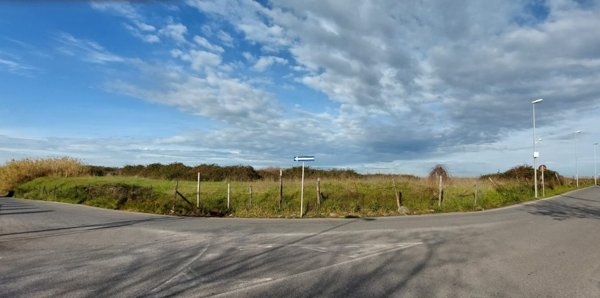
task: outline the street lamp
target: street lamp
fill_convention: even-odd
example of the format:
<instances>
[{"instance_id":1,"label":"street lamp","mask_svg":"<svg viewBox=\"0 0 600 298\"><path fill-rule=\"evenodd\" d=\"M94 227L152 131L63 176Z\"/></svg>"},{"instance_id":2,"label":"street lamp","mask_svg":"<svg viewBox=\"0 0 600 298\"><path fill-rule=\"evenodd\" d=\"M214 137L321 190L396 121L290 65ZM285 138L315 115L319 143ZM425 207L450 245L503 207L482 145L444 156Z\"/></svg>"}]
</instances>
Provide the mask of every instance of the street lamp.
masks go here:
<instances>
[{"instance_id":1,"label":"street lamp","mask_svg":"<svg viewBox=\"0 0 600 298\"><path fill-rule=\"evenodd\" d=\"M597 185L598 185L597 182L597 149L598 143L594 143L594 184Z\"/></svg>"},{"instance_id":2,"label":"street lamp","mask_svg":"<svg viewBox=\"0 0 600 298\"><path fill-rule=\"evenodd\" d=\"M576 169L576 185L577 189L579 186L579 182L578 167L578 155L577 144L578 142L577 138L578 134L582 133L582 131L580 130L576 131L575 132L575 151Z\"/></svg>"},{"instance_id":3,"label":"street lamp","mask_svg":"<svg viewBox=\"0 0 600 298\"><path fill-rule=\"evenodd\" d=\"M534 188L535 198L539 197L538 196L537 176L536 159L538 156L539 158L539 152L536 151L535 127L535 104L539 103L543 101L543 99L539 99L532 101L533 113L533 158L534 178Z\"/></svg>"}]
</instances>

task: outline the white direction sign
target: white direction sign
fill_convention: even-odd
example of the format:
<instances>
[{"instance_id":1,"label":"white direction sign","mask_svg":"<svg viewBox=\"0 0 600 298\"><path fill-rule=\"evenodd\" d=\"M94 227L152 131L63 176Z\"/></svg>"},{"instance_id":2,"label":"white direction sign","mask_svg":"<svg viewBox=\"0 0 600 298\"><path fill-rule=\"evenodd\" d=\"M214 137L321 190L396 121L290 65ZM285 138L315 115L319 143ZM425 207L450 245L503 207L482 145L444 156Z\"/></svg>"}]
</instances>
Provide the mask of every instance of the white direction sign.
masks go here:
<instances>
[{"instance_id":1,"label":"white direction sign","mask_svg":"<svg viewBox=\"0 0 600 298\"><path fill-rule=\"evenodd\" d=\"M315 159L315 157L313 156L295 156L294 159L294 161L301 162L310 161L314 161Z\"/></svg>"}]
</instances>

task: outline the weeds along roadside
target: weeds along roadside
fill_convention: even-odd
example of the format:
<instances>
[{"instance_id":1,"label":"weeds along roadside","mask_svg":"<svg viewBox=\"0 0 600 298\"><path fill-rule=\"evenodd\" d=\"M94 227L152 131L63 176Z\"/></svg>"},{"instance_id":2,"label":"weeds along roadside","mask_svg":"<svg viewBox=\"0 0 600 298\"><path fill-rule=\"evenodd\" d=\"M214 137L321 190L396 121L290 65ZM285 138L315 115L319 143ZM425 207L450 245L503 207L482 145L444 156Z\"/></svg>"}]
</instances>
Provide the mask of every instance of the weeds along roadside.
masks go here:
<instances>
[{"instance_id":1,"label":"weeds along roadside","mask_svg":"<svg viewBox=\"0 0 600 298\"><path fill-rule=\"evenodd\" d=\"M274 180L201 182L200 209L197 214L194 206L188 205L185 201L174 195L176 182L171 180L116 176L96 177L92 176L72 177L51 176L38 178L20 185L16 189L16 196L28 199L47 200L90 205L104 208L164 214L190 215L194 214L220 216L249 217L299 217L300 195L300 179L284 179L282 203L279 207L279 182ZM513 204L533 199L533 188L530 181L523 179L507 179L451 178L444 181L442 205L438 205L439 193L437 184L430 179L400 176L383 176L379 177L320 179L321 201L317 203L316 179L306 179L304 191L305 217L387 216L392 215L484 210ZM575 189L572 179L563 178L561 182L548 182L544 195L550 196ZM197 197L195 181L178 181L178 191L195 205ZM401 193L402 211L397 208L396 190ZM592 184L592 179L580 179L580 188ZM227 209L227 184L230 184L229 205Z\"/></svg>"}]
</instances>

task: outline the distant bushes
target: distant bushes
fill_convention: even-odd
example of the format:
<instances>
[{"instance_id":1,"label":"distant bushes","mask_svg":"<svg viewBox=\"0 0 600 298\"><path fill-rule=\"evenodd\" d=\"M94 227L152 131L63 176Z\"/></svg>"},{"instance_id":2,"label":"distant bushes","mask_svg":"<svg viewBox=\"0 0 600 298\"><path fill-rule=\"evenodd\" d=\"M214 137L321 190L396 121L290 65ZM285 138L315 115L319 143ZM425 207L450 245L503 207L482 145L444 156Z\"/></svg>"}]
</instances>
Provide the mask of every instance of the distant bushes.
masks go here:
<instances>
[{"instance_id":1,"label":"distant bushes","mask_svg":"<svg viewBox=\"0 0 600 298\"><path fill-rule=\"evenodd\" d=\"M279 168L269 168L257 170L250 166L236 165L238 166L221 166L214 164L204 164L192 167L179 163L174 163L165 165L157 163L146 165L127 165L117 171L118 175L125 176L135 176L147 178L172 180L176 179L185 180L197 180L197 172L201 173L201 181L251 181L263 179L268 180L276 180L279 176ZM347 169L334 169L324 170L305 167L305 178L332 178L339 179L358 178L363 176L354 171ZM283 169L283 174L285 178L301 178L301 167L294 167L292 168Z\"/></svg>"},{"instance_id":2,"label":"distant bushes","mask_svg":"<svg viewBox=\"0 0 600 298\"><path fill-rule=\"evenodd\" d=\"M325 178L340 179L359 178L364 176L357 173L353 170L349 169L330 169L326 170L307 167L305 167L305 178ZM280 168L265 168L257 171L262 179L271 180L278 179L280 172ZM301 178L302 174L302 167L298 166L299 167L295 167L283 169L283 176L287 178Z\"/></svg>"},{"instance_id":3,"label":"distant bushes","mask_svg":"<svg viewBox=\"0 0 600 298\"><path fill-rule=\"evenodd\" d=\"M239 181L247 181L256 180L261 178L260 174L250 166L220 166L213 164L204 164L193 167L188 166L181 163L174 163L165 165L157 163L146 165L128 165L119 170L118 174L122 176L134 176L157 179L163 179L172 180L176 179L185 180L197 180L197 172L201 173L201 181L222 181L226 180Z\"/></svg>"},{"instance_id":4,"label":"distant bushes","mask_svg":"<svg viewBox=\"0 0 600 298\"><path fill-rule=\"evenodd\" d=\"M500 172L493 174L482 175L481 178L487 179L487 178L510 179L518 179L533 180L534 173L533 172L533 167L526 165L521 165L512 168L504 172L500 173ZM544 173L544 177L547 181L561 176L557 172L547 169ZM541 178L541 172L538 171L538 178L542 179Z\"/></svg>"},{"instance_id":5,"label":"distant bushes","mask_svg":"<svg viewBox=\"0 0 600 298\"><path fill-rule=\"evenodd\" d=\"M0 167L0 190L7 192L15 189L18 185L39 177L50 176L54 176L71 177L85 175L89 174L89 169L76 159L65 157L60 158L36 159L12 160Z\"/></svg>"},{"instance_id":6,"label":"distant bushes","mask_svg":"<svg viewBox=\"0 0 600 298\"><path fill-rule=\"evenodd\" d=\"M203 164L195 166L188 166L182 163L176 163L166 164L154 163L146 165L127 165L123 167L113 167L86 165L75 159L66 157L62 158L36 159L13 160L0 167L0 190L7 191L12 190L20 184L44 176L80 176L84 175L99 176L133 176L147 178L173 180L196 180L199 172L203 181L236 181L275 180L279 178L279 168L269 168L257 170L248 165L222 166L214 164ZM344 179L366 177L349 169L331 169L327 170L305 167L305 178L323 178ZM301 178L301 167L283 169L284 178Z\"/></svg>"}]
</instances>

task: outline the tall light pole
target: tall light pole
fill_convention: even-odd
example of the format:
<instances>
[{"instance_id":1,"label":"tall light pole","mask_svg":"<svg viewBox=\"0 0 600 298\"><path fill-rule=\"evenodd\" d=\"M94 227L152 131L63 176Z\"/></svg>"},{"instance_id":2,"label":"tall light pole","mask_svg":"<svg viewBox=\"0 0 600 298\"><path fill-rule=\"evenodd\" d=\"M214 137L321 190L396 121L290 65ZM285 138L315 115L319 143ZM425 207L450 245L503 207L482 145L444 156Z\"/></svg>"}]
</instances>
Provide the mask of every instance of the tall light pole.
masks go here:
<instances>
[{"instance_id":1,"label":"tall light pole","mask_svg":"<svg viewBox=\"0 0 600 298\"><path fill-rule=\"evenodd\" d=\"M578 167L578 151L577 146L578 140L577 136L583 131L579 130L577 131L575 131L575 152L576 170L576 185L577 189L579 186L579 182Z\"/></svg>"},{"instance_id":2,"label":"tall light pole","mask_svg":"<svg viewBox=\"0 0 600 298\"><path fill-rule=\"evenodd\" d=\"M535 125L535 104L539 103L543 101L543 99L538 99L533 101L532 100L533 114L533 158L534 178L534 188L535 198L539 197L538 196L537 176L536 159L539 155L539 154L536 150Z\"/></svg>"},{"instance_id":3,"label":"tall light pole","mask_svg":"<svg viewBox=\"0 0 600 298\"><path fill-rule=\"evenodd\" d=\"M597 182L597 149L598 143L594 143L594 184L597 185L598 185Z\"/></svg>"}]
</instances>

